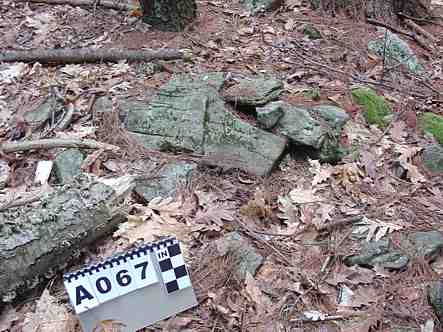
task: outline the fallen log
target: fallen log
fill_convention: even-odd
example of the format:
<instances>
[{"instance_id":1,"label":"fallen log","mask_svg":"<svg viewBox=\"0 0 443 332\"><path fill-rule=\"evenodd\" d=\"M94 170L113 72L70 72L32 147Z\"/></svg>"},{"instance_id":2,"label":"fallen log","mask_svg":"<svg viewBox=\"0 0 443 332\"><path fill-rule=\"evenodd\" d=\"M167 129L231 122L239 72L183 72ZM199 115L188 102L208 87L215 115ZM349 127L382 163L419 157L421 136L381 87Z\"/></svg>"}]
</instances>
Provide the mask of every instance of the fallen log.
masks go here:
<instances>
[{"instance_id":1,"label":"fallen log","mask_svg":"<svg viewBox=\"0 0 443 332\"><path fill-rule=\"evenodd\" d=\"M17 0L17 2L27 2L40 3L44 3L52 5L60 5L83 6L100 6L106 8L118 10L126 10L128 11L136 9L136 7L129 4L119 2L111 0Z\"/></svg>"},{"instance_id":2,"label":"fallen log","mask_svg":"<svg viewBox=\"0 0 443 332\"><path fill-rule=\"evenodd\" d=\"M60 49L44 50L40 49L21 51L0 51L0 62L38 62L42 64L56 64L79 63L104 62L117 62L121 60L134 61L143 61L147 62L155 60L168 60L185 59L187 56L185 52L174 49L145 50L101 49L84 48L80 49Z\"/></svg>"},{"instance_id":3,"label":"fallen log","mask_svg":"<svg viewBox=\"0 0 443 332\"><path fill-rule=\"evenodd\" d=\"M134 178L130 176L119 178L112 182L101 182L89 176L83 175L71 183L43 196L40 201L28 206L8 209L0 213L0 304L14 301L19 297L65 268L73 259L78 258L83 249L100 238L112 232L117 228L118 224L126 219L125 214L120 205L121 201L131 192L135 184Z\"/></svg>"}]
</instances>

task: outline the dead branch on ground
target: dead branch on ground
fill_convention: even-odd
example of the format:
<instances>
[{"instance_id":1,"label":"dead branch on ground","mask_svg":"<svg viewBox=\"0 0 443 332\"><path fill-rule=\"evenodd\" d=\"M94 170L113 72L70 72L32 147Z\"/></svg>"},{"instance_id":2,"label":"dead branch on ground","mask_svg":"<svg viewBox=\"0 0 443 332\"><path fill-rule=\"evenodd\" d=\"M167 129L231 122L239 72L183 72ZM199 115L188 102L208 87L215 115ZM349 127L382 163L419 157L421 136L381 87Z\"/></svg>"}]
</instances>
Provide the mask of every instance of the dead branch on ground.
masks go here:
<instances>
[{"instance_id":1,"label":"dead branch on ground","mask_svg":"<svg viewBox=\"0 0 443 332\"><path fill-rule=\"evenodd\" d=\"M103 143L97 141L86 139L41 139L37 140L17 142L10 142L4 143L0 145L0 149L3 153L22 152L32 150L40 149L63 148L76 148L97 149L101 149L116 152L120 150L120 148L114 145Z\"/></svg>"},{"instance_id":2,"label":"dead branch on ground","mask_svg":"<svg viewBox=\"0 0 443 332\"><path fill-rule=\"evenodd\" d=\"M38 62L42 64L54 63L59 64L97 62L117 62L121 60L134 61L143 61L148 62L154 60L172 60L183 59L188 56L182 51L175 49L143 50L100 49L85 48L81 49L59 49L45 50L41 49L21 51L4 51L0 52L0 62Z\"/></svg>"},{"instance_id":3,"label":"dead branch on ground","mask_svg":"<svg viewBox=\"0 0 443 332\"><path fill-rule=\"evenodd\" d=\"M129 11L137 8L128 4L110 0L17 0L17 2L27 2L40 3L44 3L52 5L60 5L83 6L100 6L106 8L118 10L125 10Z\"/></svg>"}]
</instances>

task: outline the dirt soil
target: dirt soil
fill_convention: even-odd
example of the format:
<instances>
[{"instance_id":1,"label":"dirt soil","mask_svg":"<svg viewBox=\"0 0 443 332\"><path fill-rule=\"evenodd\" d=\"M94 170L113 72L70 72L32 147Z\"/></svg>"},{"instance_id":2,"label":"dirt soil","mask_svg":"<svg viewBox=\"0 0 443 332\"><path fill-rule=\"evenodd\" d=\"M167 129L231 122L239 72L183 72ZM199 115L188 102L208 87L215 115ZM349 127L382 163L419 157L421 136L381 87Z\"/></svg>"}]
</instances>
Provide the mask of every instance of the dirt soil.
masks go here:
<instances>
[{"instance_id":1,"label":"dirt soil","mask_svg":"<svg viewBox=\"0 0 443 332\"><path fill-rule=\"evenodd\" d=\"M367 42L377 35L376 27L366 22L362 16L343 13L330 17L301 0L287 0L278 10L250 17L237 1L198 1L198 19L184 32L157 32L142 22L138 10L128 13L102 8L59 6L4 0L0 10L0 44L2 50L26 50L36 48L174 48L191 50L191 61L157 61L162 70L152 70L147 63L108 63L52 66L36 64L15 64L11 79L0 84L0 141L61 137L95 139L122 146L128 152L118 155L100 152L86 170L98 176L116 177L129 173L146 172L148 160L153 157L166 161L191 157L184 155L151 154L128 144L117 117L101 123L92 111L92 105L98 94L149 101L163 84L177 73L196 74L213 71L247 75L270 74L286 83L281 99L299 105L333 104L343 108L353 118L344 130L342 141L355 151L336 165L320 164L303 157L284 160L269 178L258 178L237 170L223 170L200 166L191 183L180 188L177 199L182 212L169 215L168 221L155 224L144 237L148 241L170 233L184 242L194 287L200 303L196 307L144 330L152 331L423 331L425 324L435 323L435 331L441 331L440 324L428 302L426 290L430 282L443 277L443 256L431 264L419 257L400 272L379 268L348 267L343 262L344 258L356 252L366 240L389 237L396 248L406 252L405 240L412 231L443 230L443 175L429 173L421 164L421 150L433 141L417 127L417 117L426 110L443 116L443 3L436 7L436 19L422 26L437 39L432 52L403 36L425 67L425 76L414 75L401 66L386 69L381 58L367 52ZM59 276L46 285L55 300L49 304L62 312L57 318L37 313L42 291L7 308L0 317L0 331L58 331L47 327L53 320L70 321L57 330L79 331ZM60 149L2 155L11 171L0 197L2 204L33 189L36 164L40 160L53 160ZM234 277L235 262L231 257L218 255L214 243L230 231L239 231L265 259L256 276L242 281ZM351 100L350 89L358 85L371 86L388 100L396 114L386 131L367 125L359 107ZM66 130L56 130L57 118L42 128L31 128L24 120L24 115L35 110L48 96L56 94L77 110L71 123ZM122 231L88 249L79 265L132 246L138 231ZM131 197L129 215L154 223L147 214L148 205L138 197ZM306 24L312 24L320 31L322 39L311 40L302 33ZM374 237L358 238L356 230L372 230ZM408 173L398 172L398 160L403 160Z\"/></svg>"}]
</instances>

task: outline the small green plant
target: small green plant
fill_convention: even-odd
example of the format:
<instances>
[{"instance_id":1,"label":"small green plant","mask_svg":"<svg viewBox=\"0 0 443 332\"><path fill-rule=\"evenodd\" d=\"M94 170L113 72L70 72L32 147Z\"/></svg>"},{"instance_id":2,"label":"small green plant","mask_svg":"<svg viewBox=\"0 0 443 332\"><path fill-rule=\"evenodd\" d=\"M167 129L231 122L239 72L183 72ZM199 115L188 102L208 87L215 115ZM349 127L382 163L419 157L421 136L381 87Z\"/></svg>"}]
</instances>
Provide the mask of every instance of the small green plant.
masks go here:
<instances>
[{"instance_id":1,"label":"small green plant","mask_svg":"<svg viewBox=\"0 0 443 332\"><path fill-rule=\"evenodd\" d=\"M359 88L352 91L352 96L355 102L364 110L364 115L367 121L370 125L374 124L382 128L386 127L387 123L387 116L393 114L389 105L386 101L384 97L377 95L375 91L369 88Z\"/></svg>"},{"instance_id":2,"label":"small green plant","mask_svg":"<svg viewBox=\"0 0 443 332\"><path fill-rule=\"evenodd\" d=\"M432 134L437 141L439 143L443 145L443 116L438 115L431 113L424 113L420 118L420 126L422 130L426 133Z\"/></svg>"},{"instance_id":3,"label":"small green plant","mask_svg":"<svg viewBox=\"0 0 443 332\"><path fill-rule=\"evenodd\" d=\"M316 89L312 89L305 92L304 95L308 98L312 99L312 100L316 101L320 100L321 96L320 89L314 88Z\"/></svg>"}]
</instances>

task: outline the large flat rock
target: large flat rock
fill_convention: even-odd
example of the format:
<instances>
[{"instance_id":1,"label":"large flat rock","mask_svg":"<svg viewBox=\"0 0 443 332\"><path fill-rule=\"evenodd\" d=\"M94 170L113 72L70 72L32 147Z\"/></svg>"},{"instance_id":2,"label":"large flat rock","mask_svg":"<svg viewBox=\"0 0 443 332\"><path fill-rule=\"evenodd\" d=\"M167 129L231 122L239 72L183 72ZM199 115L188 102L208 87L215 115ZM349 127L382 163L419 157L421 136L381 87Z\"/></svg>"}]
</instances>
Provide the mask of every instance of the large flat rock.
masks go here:
<instances>
[{"instance_id":1,"label":"large flat rock","mask_svg":"<svg viewBox=\"0 0 443 332\"><path fill-rule=\"evenodd\" d=\"M164 85L149 105L138 103L132 103L127 116L126 126L145 147L164 151L177 150L192 152L208 156L207 161L216 165L239 168L260 176L268 174L284 152L286 144L286 139L260 129L251 125L235 116L226 106L216 89L206 81L202 79L193 79L188 76L177 76Z\"/></svg>"}]
</instances>

